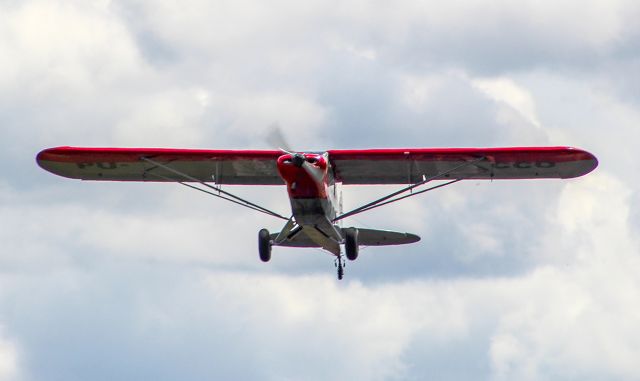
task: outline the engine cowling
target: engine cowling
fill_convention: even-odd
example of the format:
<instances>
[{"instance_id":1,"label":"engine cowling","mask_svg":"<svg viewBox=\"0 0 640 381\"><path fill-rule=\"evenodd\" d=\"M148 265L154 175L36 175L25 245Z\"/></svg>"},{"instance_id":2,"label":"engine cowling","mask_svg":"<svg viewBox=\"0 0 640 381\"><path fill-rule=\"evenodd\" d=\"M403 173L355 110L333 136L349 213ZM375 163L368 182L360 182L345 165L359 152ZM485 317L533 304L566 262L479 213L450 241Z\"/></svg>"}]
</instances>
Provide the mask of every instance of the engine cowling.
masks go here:
<instances>
[{"instance_id":1,"label":"engine cowling","mask_svg":"<svg viewBox=\"0 0 640 381\"><path fill-rule=\"evenodd\" d=\"M280 156L277 161L277 166L278 172L287 185L287 190L291 198L327 198L327 187L326 183L328 170L328 163L323 155L302 153L293 153Z\"/></svg>"}]
</instances>

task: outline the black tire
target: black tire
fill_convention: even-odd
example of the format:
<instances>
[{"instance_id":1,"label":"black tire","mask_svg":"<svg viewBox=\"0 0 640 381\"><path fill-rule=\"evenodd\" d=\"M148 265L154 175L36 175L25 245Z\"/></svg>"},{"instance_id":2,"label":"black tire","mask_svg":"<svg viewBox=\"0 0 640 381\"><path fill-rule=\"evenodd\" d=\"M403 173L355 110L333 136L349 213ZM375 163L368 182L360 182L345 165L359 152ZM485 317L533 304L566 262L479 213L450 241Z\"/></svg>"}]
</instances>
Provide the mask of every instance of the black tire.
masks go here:
<instances>
[{"instance_id":1,"label":"black tire","mask_svg":"<svg viewBox=\"0 0 640 381\"><path fill-rule=\"evenodd\" d=\"M268 262L271 258L271 249L272 247L269 230L265 229L260 229L258 236L258 242L260 259L264 262Z\"/></svg>"},{"instance_id":2,"label":"black tire","mask_svg":"<svg viewBox=\"0 0 640 381\"><path fill-rule=\"evenodd\" d=\"M345 251L346 256L349 260L354 261L358 256L359 247L358 246L358 230L352 228L345 230Z\"/></svg>"}]
</instances>

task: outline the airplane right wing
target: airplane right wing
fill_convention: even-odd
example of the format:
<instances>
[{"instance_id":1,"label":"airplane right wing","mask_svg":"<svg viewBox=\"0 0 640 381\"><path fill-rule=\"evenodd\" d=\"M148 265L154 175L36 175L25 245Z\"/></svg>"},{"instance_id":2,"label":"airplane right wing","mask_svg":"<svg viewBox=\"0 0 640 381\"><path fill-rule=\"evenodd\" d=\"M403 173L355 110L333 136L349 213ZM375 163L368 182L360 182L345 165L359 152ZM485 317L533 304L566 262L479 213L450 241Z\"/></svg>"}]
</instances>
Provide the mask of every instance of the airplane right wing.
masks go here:
<instances>
[{"instance_id":1,"label":"airplane right wing","mask_svg":"<svg viewBox=\"0 0 640 381\"><path fill-rule=\"evenodd\" d=\"M460 179L524 179L547 178L571 178L585 175L597 167L598 162L595 156L586 151L569 147L512 147L508 148L415 148L391 149L329 150L329 158L335 172L336 180L345 184L413 184L434 176L445 173L437 180Z\"/></svg>"}]
</instances>

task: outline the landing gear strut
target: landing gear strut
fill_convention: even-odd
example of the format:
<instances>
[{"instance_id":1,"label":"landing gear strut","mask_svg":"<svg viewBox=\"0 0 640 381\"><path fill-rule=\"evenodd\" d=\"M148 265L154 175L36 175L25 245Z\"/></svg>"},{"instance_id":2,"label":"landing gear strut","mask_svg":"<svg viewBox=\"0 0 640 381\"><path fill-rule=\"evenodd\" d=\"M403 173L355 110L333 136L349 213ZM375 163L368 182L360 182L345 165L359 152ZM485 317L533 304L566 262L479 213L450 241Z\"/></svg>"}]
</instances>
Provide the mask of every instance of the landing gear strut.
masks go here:
<instances>
[{"instance_id":1,"label":"landing gear strut","mask_svg":"<svg viewBox=\"0 0 640 381\"><path fill-rule=\"evenodd\" d=\"M338 255L335 261L335 266L337 269L337 274L338 280L342 280L344 275L344 271L345 263L343 260L342 254L341 254L339 255Z\"/></svg>"}]
</instances>

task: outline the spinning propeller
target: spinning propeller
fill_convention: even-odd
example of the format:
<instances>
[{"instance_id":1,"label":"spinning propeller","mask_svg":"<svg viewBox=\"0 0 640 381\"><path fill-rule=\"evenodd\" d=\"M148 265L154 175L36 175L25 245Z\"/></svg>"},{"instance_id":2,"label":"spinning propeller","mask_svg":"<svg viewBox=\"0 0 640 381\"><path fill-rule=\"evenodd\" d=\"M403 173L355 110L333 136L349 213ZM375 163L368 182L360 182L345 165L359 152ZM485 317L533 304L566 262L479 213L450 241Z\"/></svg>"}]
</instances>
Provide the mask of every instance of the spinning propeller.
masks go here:
<instances>
[{"instance_id":1,"label":"spinning propeller","mask_svg":"<svg viewBox=\"0 0 640 381\"><path fill-rule=\"evenodd\" d=\"M306 153L293 151L285 138L281 128L278 124L273 124L266 138L267 138L268 143L284 153L290 156L291 163L298 168L302 168L317 182L322 181L324 176L322 169L315 165L315 164L325 160L319 155L314 154L309 158ZM284 161L286 164L287 160Z\"/></svg>"}]
</instances>

